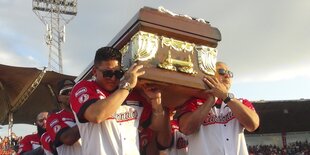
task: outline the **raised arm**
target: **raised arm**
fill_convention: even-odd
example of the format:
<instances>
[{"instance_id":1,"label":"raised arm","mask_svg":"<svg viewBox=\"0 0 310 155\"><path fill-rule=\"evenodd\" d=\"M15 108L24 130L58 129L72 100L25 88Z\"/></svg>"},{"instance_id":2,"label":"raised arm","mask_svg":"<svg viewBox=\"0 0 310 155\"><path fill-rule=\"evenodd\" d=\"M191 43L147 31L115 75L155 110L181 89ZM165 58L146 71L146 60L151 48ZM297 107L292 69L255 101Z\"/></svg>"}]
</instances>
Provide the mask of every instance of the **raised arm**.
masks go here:
<instances>
[{"instance_id":1,"label":"raised arm","mask_svg":"<svg viewBox=\"0 0 310 155\"><path fill-rule=\"evenodd\" d=\"M204 103L195 110L188 112L180 116L179 121L180 130L183 134L188 135L192 134L198 131L201 125L208 115L209 112L215 102L215 100L213 96L210 96ZM192 101L186 104L190 104L193 106L197 106L196 98L195 100L190 100ZM185 106L189 106L191 105L187 105Z\"/></svg>"},{"instance_id":2,"label":"raised arm","mask_svg":"<svg viewBox=\"0 0 310 155\"><path fill-rule=\"evenodd\" d=\"M88 121L96 123L100 123L105 120L109 117L116 112L116 111L125 100L129 94L129 90L127 89L118 89L111 94L111 95L104 99L100 99L96 101L96 102L92 104L85 110L84 117ZM123 79L122 79L120 83L128 83L131 89L135 87L137 83L137 79L139 76L144 74L144 71L139 70L143 68L143 66L141 65L133 64L125 74Z\"/></svg>"},{"instance_id":3,"label":"raised arm","mask_svg":"<svg viewBox=\"0 0 310 155\"><path fill-rule=\"evenodd\" d=\"M150 84L145 84L141 87L144 92L144 94L149 102L151 103L152 109L152 118L150 128L156 132L157 133L157 137L156 139L159 144L164 147L169 147L171 143L172 139L171 128L170 123L169 112L163 108L161 97L161 91L159 90L159 86Z\"/></svg>"},{"instance_id":4,"label":"raised arm","mask_svg":"<svg viewBox=\"0 0 310 155\"><path fill-rule=\"evenodd\" d=\"M172 135L170 122L169 111L167 110L165 110L163 121L163 125L157 132L156 140L157 142L161 147L161 149L165 149L169 147L170 147L170 146L172 142L173 135Z\"/></svg>"},{"instance_id":5,"label":"raised arm","mask_svg":"<svg viewBox=\"0 0 310 155\"><path fill-rule=\"evenodd\" d=\"M239 100L235 98L232 98L227 104L232 111L232 112L234 115L245 128L247 130L250 132L254 131L258 128L259 124L259 118L257 114L254 109L255 108L252 109L247 106L242 102ZM219 98L223 100L225 100L226 99L228 95L228 91L226 87L217 79L213 77L206 77L205 79L204 77L204 82L212 89L205 91L209 93L210 93Z\"/></svg>"}]
</instances>

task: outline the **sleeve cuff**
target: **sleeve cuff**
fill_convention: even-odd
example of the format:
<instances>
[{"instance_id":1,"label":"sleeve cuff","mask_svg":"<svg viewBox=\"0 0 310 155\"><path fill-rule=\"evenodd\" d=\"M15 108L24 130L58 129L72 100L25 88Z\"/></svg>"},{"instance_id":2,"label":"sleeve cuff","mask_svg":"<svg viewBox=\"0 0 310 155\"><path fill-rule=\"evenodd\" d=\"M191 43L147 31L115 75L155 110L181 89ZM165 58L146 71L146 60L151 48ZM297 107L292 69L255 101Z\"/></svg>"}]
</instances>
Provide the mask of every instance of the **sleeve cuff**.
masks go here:
<instances>
[{"instance_id":1,"label":"sleeve cuff","mask_svg":"<svg viewBox=\"0 0 310 155\"><path fill-rule=\"evenodd\" d=\"M85 123L90 122L84 118L84 114L86 110L91 104L95 103L98 99L92 99L84 103L77 114L78 119L80 123Z\"/></svg>"}]
</instances>

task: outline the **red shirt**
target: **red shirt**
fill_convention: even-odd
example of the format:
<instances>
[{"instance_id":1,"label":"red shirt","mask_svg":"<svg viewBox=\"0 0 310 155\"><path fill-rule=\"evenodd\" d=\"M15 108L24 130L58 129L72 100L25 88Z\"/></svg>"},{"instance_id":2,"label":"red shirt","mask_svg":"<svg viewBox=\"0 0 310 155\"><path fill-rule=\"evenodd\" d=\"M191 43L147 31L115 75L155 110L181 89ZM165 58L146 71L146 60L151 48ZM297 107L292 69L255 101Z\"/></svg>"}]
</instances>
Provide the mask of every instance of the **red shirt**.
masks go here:
<instances>
[{"instance_id":1,"label":"red shirt","mask_svg":"<svg viewBox=\"0 0 310 155\"><path fill-rule=\"evenodd\" d=\"M47 155L47 150L48 152L48 153L52 154L52 152L53 152L51 147L50 147L52 144L53 143L50 136L46 131L44 134L42 134L40 141L44 150L44 151Z\"/></svg>"},{"instance_id":2,"label":"red shirt","mask_svg":"<svg viewBox=\"0 0 310 155\"><path fill-rule=\"evenodd\" d=\"M39 147L40 147L40 138L38 134L30 134L32 135L28 135L23 138L20 143L18 153L19 154L33 150Z\"/></svg>"},{"instance_id":3,"label":"red shirt","mask_svg":"<svg viewBox=\"0 0 310 155\"><path fill-rule=\"evenodd\" d=\"M59 138L64 131L76 125L74 116L72 112L70 111L64 110L62 110L60 111L52 114L47 118L46 127L47 132L50 136L52 141L54 142L55 146L56 147L57 147L63 144L62 143Z\"/></svg>"}]
</instances>

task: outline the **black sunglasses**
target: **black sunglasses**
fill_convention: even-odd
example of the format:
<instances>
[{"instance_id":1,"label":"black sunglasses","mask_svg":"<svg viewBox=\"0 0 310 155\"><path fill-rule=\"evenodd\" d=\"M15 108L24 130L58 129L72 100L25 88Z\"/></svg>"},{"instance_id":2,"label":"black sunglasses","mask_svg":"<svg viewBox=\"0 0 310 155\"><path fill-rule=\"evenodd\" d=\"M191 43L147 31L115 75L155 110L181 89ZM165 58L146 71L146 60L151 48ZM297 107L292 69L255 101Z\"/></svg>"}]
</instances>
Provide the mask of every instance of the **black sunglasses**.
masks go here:
<instances>
[{"instance_id":1,"label":"black sunglasses","mask_svg":"<svg viewBox=\"0 0 310 155\"><path fill-rule=\"evenodd\" d=\"M115 71L111 70L104 70L102 71L101 71L103 75L103 77L105 77L112 78L115 74L115 76L117 79L121 79L123 77L124 73L124 71L122 70L113 70Z\"/></svg>"},{"instance_id":2,"label":"black sunglasses","mask_svg":"<svg viewBox=\"0 0 310 155\"><path fill-rule=\"evenodd\" d=\"M232 72L228 70L222 69L218 69L218 73L223 76L225 76L227 73L231 79L233 76L233 72Z\"/></svg>"},{"instance_id":3,"label":"black sunglasses","mask_svg":"<svg viewBox=\"0 0 310 155\"><path fill-rule=\"evenodd\" d=\"M68 87L67 87L60 90L59 95L69 95L70 91L71 93L72 87L72 86Z\"/></svg>"}]
</instances>

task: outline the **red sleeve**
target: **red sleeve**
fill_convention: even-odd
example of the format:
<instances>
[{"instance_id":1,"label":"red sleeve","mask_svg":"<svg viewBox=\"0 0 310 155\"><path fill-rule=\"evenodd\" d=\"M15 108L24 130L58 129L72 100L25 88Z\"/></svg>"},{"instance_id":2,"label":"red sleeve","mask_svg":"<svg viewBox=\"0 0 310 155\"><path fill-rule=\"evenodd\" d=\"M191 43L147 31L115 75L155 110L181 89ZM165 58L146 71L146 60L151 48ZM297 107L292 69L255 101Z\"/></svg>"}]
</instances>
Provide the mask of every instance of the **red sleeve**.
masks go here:
<instances>
[{"instance_id":1,"label":"red sleeve","mask_svg":"<svg viewBox=\"0 0 310 155\"><path fill-rule=\"evenodd\" d=\"M83 123L88 122L84 117L84 113L89 106L93 103L100 99L102 99L106 98L106 95L102 93L93 81L82 81L77 84L74 87L71 93L70 98L70 103L73 110L76 113L79 120L79 122ZM98 91L99 91L101 92L97 92Z\"/></svg>"},{"instance_id":2,"label":"red sleeve","mask_svg":"<svg viewBox=\"0 0 310 155\"><path fill-rule=\"evenodd\" d=\"M252 110L256 111L255 110L255 109L252 103L246 99L240 99L244 105L251 109Z\"/></svg>"},{"instance_id":3,"label":"red sleeve","mask_svg":"<svg viewBox=\"0 0 310 155\"><path fill-rule=\"evenodd\" d=\"M186 113L195 111L199 106L203 104L205 100L197 98L193 98L189 99L188 101L186 101L184 105L178 112L177 118L179 118Z\"/></svg>"},{"instance_id":4,"label":"red sleeve","mask_svg":"<svg viewBox=\"0 0 310 155\"><path fill-rule=\"evenodd\" d=\"M24 152L31 151L32 149L32 144L30 143L31 139L31 137L30 137L31 135L28 135L24 137L21 141L19 146L18 155Z\"/></svg>"},{"instance_id":5,"label":"red sleeve","mask_svg":"<svg viewBox=\"0 0 310 155\"><path fill-rule=\"evenodd\" d=\"M63 132L72 127L76 125L73 114L64 110L61 111L53 114L48 117L46 125L46 129L51 138L55 145L57 147L63 144L60 140L60 137Z\"/></svg>"},{"instance_id":6,"label":"red sleeve","mask_svg":"<svg viewBox=\"0 0 310 155\"><path fill-rule=\"evenodd\" d=\"M58 128L59 119L58 121L57 115L53 113L54 114L52 114L47 118L46 125L46 130L47 132L50 136L53 142L55 139L57 131L61 130L60 129L60 126L58 130L57 128ZM55 126L55 130L54 128Z\"/></svg>"},{"instance_id":7,"label":"red sleeve","mask_svg":"<svg viewBox=\"0 0 310 155\"><path fill-rule=\"evenodd\" d=\"M44 150L46 150L50 152L52 152L52 150L50 146L51 142L52 144L51 138L48 134L46 131L44 134L43 133L40 139L41 144Z\"/></svg>"}]
</instances>

